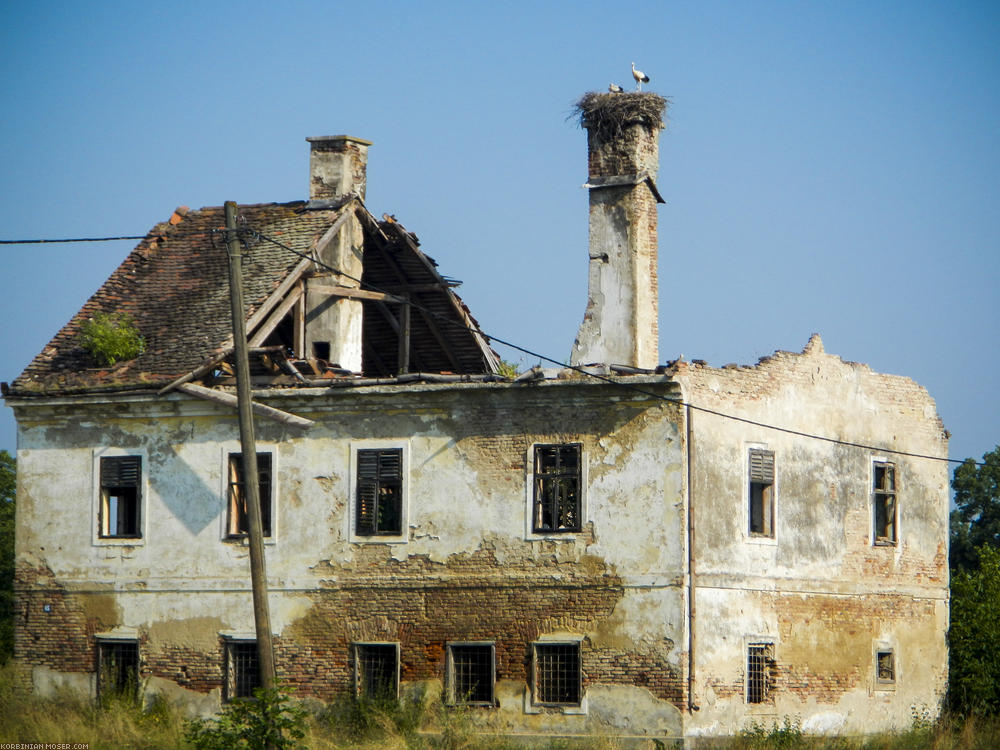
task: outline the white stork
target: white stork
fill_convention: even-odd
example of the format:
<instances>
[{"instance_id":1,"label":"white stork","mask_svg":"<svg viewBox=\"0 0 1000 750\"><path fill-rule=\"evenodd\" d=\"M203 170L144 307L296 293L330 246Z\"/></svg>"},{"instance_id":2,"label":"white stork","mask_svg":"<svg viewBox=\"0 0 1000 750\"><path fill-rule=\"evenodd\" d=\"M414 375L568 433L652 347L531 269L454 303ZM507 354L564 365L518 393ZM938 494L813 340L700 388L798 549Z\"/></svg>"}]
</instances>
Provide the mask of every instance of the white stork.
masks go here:
<instances>
[{"instance_id":1,"label":"white stork","mask_svg":"<svg viewBox=\"0 0 1000 750\"><path fill-rule=\"evenodd\" d=\"M643 73L642 71L635 68L634 61L631 64L633 78L634 78L637 84L637 91L641 91L641 87L642 83L648 83L650 80L649 76Z\"/></svg>"},{"instance_id":2,"label":"white stork","mask_svg":"<svg viewBox=\"0 0 1000 750\"><path fill-rule=\"evenodd\" d=\"M624 89L619 85L614 83L610 83L607 90L611 93L623 93Z\"/></svg>"}]
</instances>

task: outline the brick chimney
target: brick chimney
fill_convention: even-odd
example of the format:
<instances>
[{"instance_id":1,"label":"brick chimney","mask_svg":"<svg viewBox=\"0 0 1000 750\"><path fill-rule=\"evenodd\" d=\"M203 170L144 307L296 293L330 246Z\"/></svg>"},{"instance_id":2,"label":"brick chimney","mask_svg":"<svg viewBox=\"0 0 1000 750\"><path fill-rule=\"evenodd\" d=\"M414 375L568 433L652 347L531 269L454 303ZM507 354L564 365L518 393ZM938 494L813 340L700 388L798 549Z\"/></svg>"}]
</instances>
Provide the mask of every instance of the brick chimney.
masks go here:
<instances>
[{"instance_id":1,"label":"brick chimney","mask_svg":"<svg viewBox=\"0 0 1000 750\"><path fill-rule=\"evenodd\" d=\"M368 148L373 144L369 141L346 135L310 137L306 139L311 144L310 163L310 186L309 199L319 201L330 200L353 193L364 200L366 189L366 172Z\"/></svg>"},{"instance_id":2,"label":"brick chimney","mask_svg":"<svg viewBox=\"0 0 1000 750\"><path fill-rule=\"evenodd\" d=\"M655 184L658 168L658 141L666 99L651 93L586 94L579 104L582 125L588 129L589 201L589 284L587 308L571 353L571 364L605 363L652 369L658 365L657 203L663 203Z\"/></svg>"},{"instance_id":3,"label":"brick chimney","mask_svg":"<svg viewBox=\"0 0 1000 750\"><path fill-rule=\"evenodd\" d=\"M336 234L320 247L320 260L330 268L343 271L346 276L322 268L306 280L306 305L305 356L323 360L353 372L362 372L362 342L363 306L360 300L331 294L324 290L333 287L358 288L363 269L362 258L364 237L360 222L353 216ZM367 154L371 142L350 136L339 135L306 138L310 145L310 201L324 202L355 194L363 201L365 197Z\"/></svg>"}]
</instances>

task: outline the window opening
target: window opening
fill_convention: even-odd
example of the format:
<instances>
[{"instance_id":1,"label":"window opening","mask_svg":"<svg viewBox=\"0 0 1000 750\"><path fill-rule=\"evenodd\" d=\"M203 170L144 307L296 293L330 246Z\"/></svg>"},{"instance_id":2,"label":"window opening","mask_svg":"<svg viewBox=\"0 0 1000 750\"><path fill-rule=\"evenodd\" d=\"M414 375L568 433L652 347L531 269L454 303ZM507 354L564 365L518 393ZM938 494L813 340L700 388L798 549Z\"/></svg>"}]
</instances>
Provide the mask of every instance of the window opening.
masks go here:
<instances>
[{"instance_id":1,"label":"window opening","mask_svg":"<svg viewBox=\"0 0 1000 750\"><path fill-rule=\"evenodd\" d=\"M551 704L578 705L582 696L579 643L565 644L543 644L539 643L534 645L535 653L535 699L537 703Z\"/></svg>"},{"instance_id":2,"label":"window opening","mask_svg":"<svg viewBox=\"0 0 1000 750\"><path fill-rule=\"evenodd\" d=\"M451 703L460 704L492 705L494 701L494 685L495 671L494 646L490 644L457 644L449 646L449 670L450 684L449 695Z\"/></svg>"},{"instance_id":3,"label":"window opening","mask_svg":"<svg viewBox=\"0 0 1000 750\"><path fill-rule=\"evenodd\" d=\"M253 690L261 686L257 642L250 640L226 640L226 660L225 701L253 697Z\"/></svg>"},{"instance_id":4,"label":"window opening","mask_svg":"<svg viewBox=\"0 0 1000 750\"><path fill-rule=\"evenodd\" d=\"M99 516L100 536L107 538L140 538L140 502L141 456L125 456L123 457L101 457L100 465L101 498Z\"/></svg>"},{"instance_id":5,"label":"window opening","mask_svg":"<svg viewBox=\"0 0 1000 750\"><path fill-rule=\"evenodd\" d=\"M394 644L355 644L356 691L359 696L372 699L396 699L398 687L398 646Z\"/></svg>"},{"instance_id":6,"label":"window opening","mask_svg":"<svg viewBox=\"0 0 1000 750\"><path fill-rule=\"evenodd\" d=\"M748 645L747 664L746 699L748 703L756 704L771 702L774 684L774 669L775 665L773 643L758 643Z\"/></svg>"},{"instance_id":7,"label":"window opening","mask_svg":"<svg viewBox=\"0 0 1000 750\"><path fill-rule=\"evenodd\" d=\"M894 545L897 540L896 517L896 500L897 490L894 464L882 462L875 462L873 466L873 477L874 529L875 545Z\"/></svg>"},{"instance_id":8,"label":"window opening","mask_svg":"<svg viewBox=\"0 0 1000 750\"><path fill-rule=\"evenodd\" d=\"M138 695L139 687L139 646L137 641L117 640L100 640L98 644L98 660L97 691L99 698L114 695L130 696L134 697Z\"/></svg>"},{"instance_id":9,"label":"window opening","mask_svg":"<svg viewBox=\"0 0 1000 750\"><path fill-rule=\"evenodd\" d=\"M402 448L391 449L365 449L357 451L357 485L355 533L359 535L402 535Z\"/></svg>"},{"instance_id":10,"label":"window opening","mask_svg":"<svg viewBox=\"0 0 1000 750\"><path fill-rule=\"evenodd\" d=\"M894 657L894 652L891 650L879 650L876 657L877 683L885 685L894 684L896 679L896 673Z\"/></svg>"},{"instance_id":11,"label":"window opening","mask_svg":"<svg viewBox=\"0 0 1000 750\"><path fill-rule=\"evenodd\" d=\"M774 535L773 512L775 464L773 451L751 449L749 453L749 531L751 535L766 536L770 537Z\"/></svg>"},{"instance_id":12,"label":"window opening","mask_svg":"<svg viewBox=\"0 0 1000 750\"><path fill-rule=\"evenodd\" d=\"M536 445L534 452L534 499L533 528L536 533L569 532L581 531L581 444L565 444L561 445Z\"/></svg>"},{"instance_id":13,"label":"window opening","mask_svg":"<svg viewBox=\"0 0 1000 750\"><path fill-rule=\"evenodd\" d=\"M250 533L246 507L246 495L242 453L230 453L228 462L229 488L227 535L231 537L241 537ZM271 496L271 453L257 453L258 475L258 486L263 536L270 538L272 509Z\"/></svg>"}]
</instances>

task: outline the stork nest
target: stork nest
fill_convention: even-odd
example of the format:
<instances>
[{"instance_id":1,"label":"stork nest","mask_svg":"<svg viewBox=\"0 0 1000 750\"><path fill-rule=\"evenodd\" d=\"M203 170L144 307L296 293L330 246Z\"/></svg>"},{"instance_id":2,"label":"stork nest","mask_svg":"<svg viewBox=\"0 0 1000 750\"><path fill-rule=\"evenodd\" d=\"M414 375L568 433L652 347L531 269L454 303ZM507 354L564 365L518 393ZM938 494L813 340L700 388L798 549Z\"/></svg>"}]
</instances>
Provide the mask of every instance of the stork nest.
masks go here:
<instances>
[{"instance_id":1,"label":"stork nest","mask_svg":"<svg viewBox=\"0 0 1000 750\"><path fill-rule=\"evenodd\" d=\"M587 92L575 104L570 117L578 118L581 127L585 128L602 139L606 140L619 136L631 125L641 125L653 130L658 130L664 127L664 118L670 100L652 92L613 93Z\"/></svg>"}]
</instances>

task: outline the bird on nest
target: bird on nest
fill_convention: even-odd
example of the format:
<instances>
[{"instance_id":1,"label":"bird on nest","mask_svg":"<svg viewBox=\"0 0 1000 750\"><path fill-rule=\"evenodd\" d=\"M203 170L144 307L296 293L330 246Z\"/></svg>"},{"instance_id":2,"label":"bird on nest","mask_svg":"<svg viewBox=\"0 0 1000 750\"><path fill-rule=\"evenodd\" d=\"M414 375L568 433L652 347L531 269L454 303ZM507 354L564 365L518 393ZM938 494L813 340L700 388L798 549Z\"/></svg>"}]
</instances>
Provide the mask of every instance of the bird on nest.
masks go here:
<instances>
[{"instance_id":1,"label":"bird on nest","mask_svg":"<svg viewBox=\"0 0 1000 750\"><path fill-rule=\"evenodd\" d=\"M631 64L633 78L635 79L637 86L637 91L641 91L641 87L642 83L648 83L650 80L649 76L641 71L636 69L633 61Z\"/></svg>"},{"instance_id":2,"label":"bird on nest","mask_svg":"<svg viewBox=\"0 0 1000 750\"><path fill-rule=\"evenodd\" d=\"M611 93L623 93L624 89L619 85L614 83L610 83L607 90Z\"/></svg>"}]
</instances>

